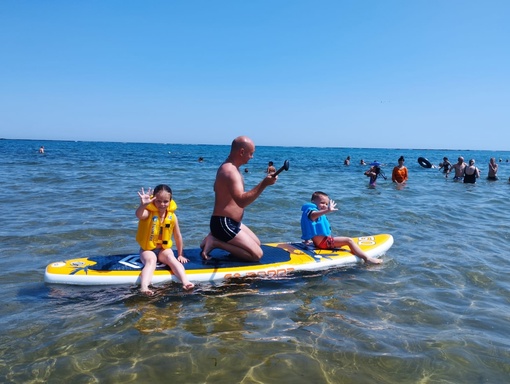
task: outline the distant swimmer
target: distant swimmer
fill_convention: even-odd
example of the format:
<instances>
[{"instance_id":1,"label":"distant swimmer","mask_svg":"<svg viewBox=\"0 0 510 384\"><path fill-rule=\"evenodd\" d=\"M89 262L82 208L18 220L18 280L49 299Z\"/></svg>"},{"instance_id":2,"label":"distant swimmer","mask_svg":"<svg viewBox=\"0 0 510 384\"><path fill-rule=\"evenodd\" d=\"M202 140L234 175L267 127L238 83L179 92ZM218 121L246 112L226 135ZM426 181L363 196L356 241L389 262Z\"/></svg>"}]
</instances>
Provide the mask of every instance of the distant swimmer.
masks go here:
<instances>
[{"instance_id":1,"label":"distant swimmer","mask_svg":"<svg viewBox=\"0 0 510 384\"><path fill-rule=\"evenodd\" d=\"M448 157L443 157L443 161L444 162L440 163L439 170L443 169L443 173L445 174L445 177L448 177L448 174L452 167L452 164L449 162Z\"/></svg>"},{"instance_id":2,"label":"distant swimmer","mask_svg":"<svg viewBox=\"0 0 510 384\"><path fill-rule=\"evenodd\" d=\"M41 146L39 149L39 153L42 154L46 153L45 152L44 146Z\"/></svg>"},{"instance_id":3,"label":"distant swimmer","mask_svg":"<svg viewBox=\"0 0 510 384\"><path fill-rule=\"evenodd\" d=\"M268 164L268 166L266 170L266 174L272 174L276 172L276 167L275 169L273 161L269 161Z\"/></svg>"},{"instance_id":4,"label":"distant swimmer","mask_svg":"<svg viewBox=\"0 0 510 384\"><path fill-rule=\"evenodd\" d=\"M493 156L490 160L489 165L488 177L486 178L489 180L494 180L492 181L498 180L497 173L498 169L498 165L496 162L494 157Z\"/></svg>"},{"instance_id":5,"label":"distant swimmer","mask_svg":"<svg viewBox=\"0 0 510 384\"><path fill-rule=\"evenodd\" d=\"M398 183L396 184L401 184L405 183L408 179L408 170L404 165L405 158L402 155L398 160L398 165L393 168L392 175L392 181Z\"/></svg>"},{"instance_id":6,"label":"distant swimmer","mask_svg":"<svg viewBox=\"0 0 510 384\"><path fill-rule=\"evenodd\" d=\"M480 173L479 169L475 166L475 160L470 158L469 162L469 166L464 167L464 180L463 178L464 183L472 183L472 184L476 183L476 179L480 177Z\"/></svg>"},{"instance_id":7,"label":"distant swimmer","mask_svg":"<svg viewBox=\"0 0 510 384\"><path fill-rule=\"evenodd\" d=\"M464 161L464 157L460 156L457 163L452 166L446 175L446 177L453 170L455 171L455 175L453 179L454 181L458 181L463 180L464 174L464 170L467 166L467 165Z\"/></svg>"},{"instance_id":8,"label":"distant swimmer","mask_svg":"<svg viewBox=\"0 0 510 384\"><path fill-rule=\"evenodd\" d=\"M369 180L369 186L371 187L375 187L376 183L376 181L379 175L385 179L386 181L386 177L380 168L381 164L381 163L375 161L370 164L371 168L364 173L367 177L371 178Z\"/></svg>"}]
</instances>

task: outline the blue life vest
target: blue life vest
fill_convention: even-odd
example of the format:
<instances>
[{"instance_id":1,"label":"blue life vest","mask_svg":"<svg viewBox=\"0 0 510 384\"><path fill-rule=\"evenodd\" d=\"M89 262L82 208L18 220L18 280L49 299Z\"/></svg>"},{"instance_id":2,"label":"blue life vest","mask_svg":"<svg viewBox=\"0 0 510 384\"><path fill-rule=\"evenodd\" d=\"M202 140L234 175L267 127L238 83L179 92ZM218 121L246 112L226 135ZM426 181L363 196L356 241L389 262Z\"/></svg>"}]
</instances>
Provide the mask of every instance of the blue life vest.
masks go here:
<instances>
[{"instance_id":1,"label":"blue life vest","mask_svg":"<svg viewBox=\"0 0 510 384\"><path fill-rule=\"evenodd\" d=\"M310 240L316 236L329 236L331 233L331 227L326 215L320 216L316 221L312 221L309 217L310 213L314 211L318 211L318 207L313 203L307 203L302 206L301 226L302 234L301 238L304 240Z\"/></svg>"}]
</instances>

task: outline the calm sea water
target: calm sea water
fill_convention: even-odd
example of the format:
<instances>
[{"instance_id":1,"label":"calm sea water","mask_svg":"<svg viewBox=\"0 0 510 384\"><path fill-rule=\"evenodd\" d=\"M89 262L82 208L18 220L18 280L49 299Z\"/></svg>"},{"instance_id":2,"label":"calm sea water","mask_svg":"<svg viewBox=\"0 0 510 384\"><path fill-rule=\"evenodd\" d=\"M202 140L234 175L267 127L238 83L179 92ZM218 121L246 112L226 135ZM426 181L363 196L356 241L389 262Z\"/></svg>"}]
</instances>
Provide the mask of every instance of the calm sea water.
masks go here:
<instances>
[{"instance_id":1,"label":"calm sea water","mask_svg":"<svg viewBox=\"0 0 510 384\"><path fill-rule=\"evenodd\" d=\"M380 266L361 265L270 280L242 280L221 284L201 284L191 293L185 293L179 284L160 285L154 298L140 295L134 287L81 287L46 285L43 280L45 265L61 259L135 251L137 190L165 182L172 187L186 247L197 247L207 231L214 198L212 187L216 169L228 154L229 146L0 140L1 220L0 267L3 303L0 309L0 382L25 383L480 383L507 383L510 373L510 239L508 215L510 211L510 152L278 147L258 147L245 175L247 189L259 183L270 160L278 167L288 158L291 167L246 210L245 221L264 242L299 240L300 207L318 189L325 191L339 204L340 211L328 216L335 234L353 236L390 232L396 241ZM420 168L416 158L423 155L436 165L444 155L454 161L459 155L476 160L483 177L475 186L451 181L436 170ZM388 177L399 156L404 154L410 177L407 187L398 190L390 181L379 180L376 189L370 189L358 160L385 162L383 169ZM489 157L501 158L498 182L486 181ZM350 154L353 165L343 167L343 159ZM37 154L40 144L46 147L45 155Z\"/></svg>"}]
</instances>

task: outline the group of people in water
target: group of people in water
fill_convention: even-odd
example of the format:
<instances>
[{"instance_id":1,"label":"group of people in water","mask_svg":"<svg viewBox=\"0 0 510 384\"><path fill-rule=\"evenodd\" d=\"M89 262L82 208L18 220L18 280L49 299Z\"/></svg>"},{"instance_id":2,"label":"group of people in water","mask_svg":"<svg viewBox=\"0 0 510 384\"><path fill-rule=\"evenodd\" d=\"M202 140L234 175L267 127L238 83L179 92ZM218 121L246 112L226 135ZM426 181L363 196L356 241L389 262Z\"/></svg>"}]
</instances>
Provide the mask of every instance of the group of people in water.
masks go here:
<instances>
[{"instance_id":1,"label":"group of people in water","mask_svg":"<svg viewBox=\"0 0 510 384\"><path fill-rule=\"evenodd\" d=\"M481 177L481 171L475 164L475 160L471 158L467 164L460 155L456 164L451 164L447 157L444 157L438 168L430 163L428 167L437 168L442 171L447 179L450 173L454 173L453 181L462 181L465 183L476 183L476 180ZM392 181L402 186L408 179L408 171L404 164L405 160L402 155L398 160L398 165L393 168L392 175ZM370 168L364 173L369 179L369 185L373 187L376 183L377 178L381 176L385 179L387 179L381 169L381 163L375 161L370 164ZM487 179L494 181L499 179L497 174L498 170L498 165L495 158L490 158ZM350 155L344 161L344 165L350 165ZM365 161L361 158L360 165L366 165ZM510 182L510 177L508 181Z\"/></svg>"},{"instance_id":2,"label":"group of people in water","mask_svg":"<svg viewBox=\"0 0 510 384\"><path fill-rule=\"evenodd\" d=\"M476 167L474 159L470 159L468 163L464 163L464 159L461 155L453 166L449 161L447 157L443 157L443 161L439 165L439 169L442 170L446 178L453 170L454 174L453 181L462 181L465 183L476 183L476 179L481 177L480 169ZM499 179L497 175L498 169L498 165L495 158L493 157L489 160L487 180L495 181Z\"/></svg>"},{"instance_id":3,"label":"group of people in water","mask_svg":"<svg viewBox=\"0 0 510 384\"><path fill-rule=\"evenodd\" d=\"M278 176L273 164L269 162L266 176L251 190L245 191L243 178L240 168L253 158L256 144L248 137L240 136L233 140L228 158L218 168L214 185L215 198L213 211L210 220L210 231L200 244L202 258L205 262L211 258L210 254L213 249L219 248L228 252L233 256L249 262L259 262L263 256L261 242L255 233L242 222L245 208L256 200L268 186L274 185L277 181ZM177 205L173 199L172 191L169 186L162 184L146 191L142 188L138 193L140 203L135 213L139 221L136 239L140 247L140 259L144 265L140 279L140 291L152 296L151 281L158 261L167 265L182 283L185 290L190 290L195 286L186 276L184 265L189 261L183 254L184 245L176 213ZM348 246L352 253L368 263L380 264L382 260L369 257L350 237L333 237L330 225L326 215L337 211L336 204L325 192L317 191L312 194L311 201L303 205L301 218L302 240L311 246L321 249L333 249L343 246ZM172 249L172 237L175 241L177 258Z\"/></svg>"}]
</instances>

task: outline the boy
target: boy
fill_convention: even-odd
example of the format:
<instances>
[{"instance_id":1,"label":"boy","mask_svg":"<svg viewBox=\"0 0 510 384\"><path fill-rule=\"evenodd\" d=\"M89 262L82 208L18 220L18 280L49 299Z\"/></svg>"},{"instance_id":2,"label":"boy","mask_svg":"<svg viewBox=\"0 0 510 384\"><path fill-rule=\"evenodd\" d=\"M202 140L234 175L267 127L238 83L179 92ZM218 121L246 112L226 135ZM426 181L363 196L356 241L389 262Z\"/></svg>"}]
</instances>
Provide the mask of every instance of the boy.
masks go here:
<instances>
[{"instance_id":1,"label":"boy","mask_svg":"<svg viewBox=\"0 0 510 384\"><path fill-rule=\"evenodd\" d=\"M327 194L321 191L317 191L312 194L311 203L307 203L302 206L301 229L302 227L302 239L306 241L312 240L316 248L323 249L334 249L347 245L353 254L368 262L375 264L381 264L382 260L369 257L361 249L351 238L345 237L331 237L331 228L328 220L326 214L338 210L334 201L330 200Z\"/></svg>"}]
</instances>

